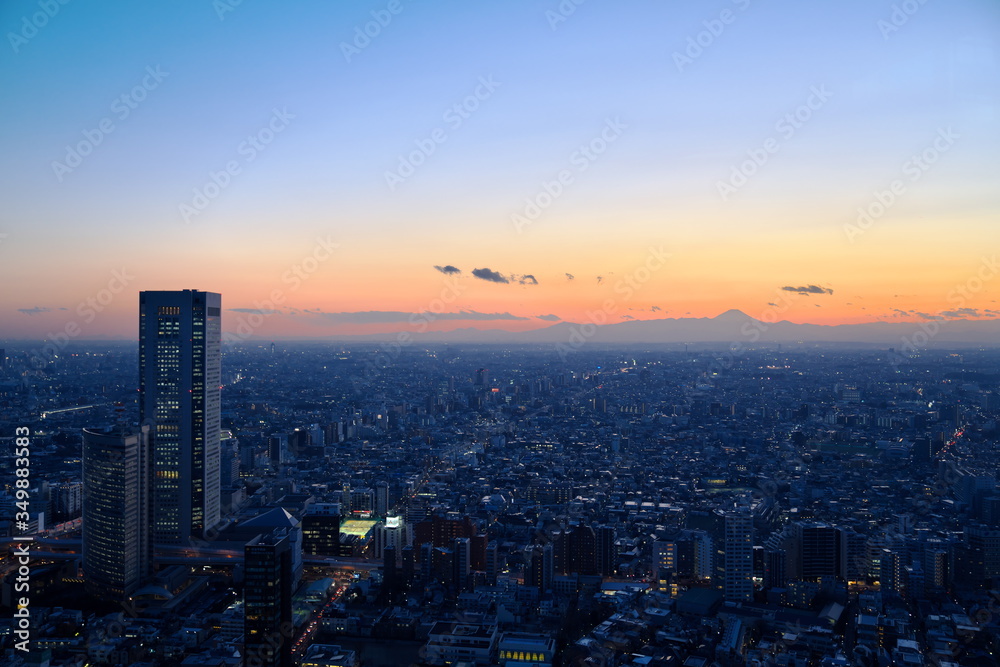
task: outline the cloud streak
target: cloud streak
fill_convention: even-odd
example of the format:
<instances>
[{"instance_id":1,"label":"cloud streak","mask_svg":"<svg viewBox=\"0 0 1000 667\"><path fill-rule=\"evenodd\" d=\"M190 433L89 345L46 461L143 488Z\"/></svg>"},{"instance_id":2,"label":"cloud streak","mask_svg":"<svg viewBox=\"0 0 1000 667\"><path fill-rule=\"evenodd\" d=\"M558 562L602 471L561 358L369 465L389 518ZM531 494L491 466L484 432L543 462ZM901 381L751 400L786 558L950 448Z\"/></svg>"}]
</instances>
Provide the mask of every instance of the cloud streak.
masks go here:
<instances>
[{"instance_id":1,"label":"cloud streak","mask_svg":"<svg viewBox=\"0 0 1000 667\"><path fill-rule=\"evenodd\" d=\"M508 312L500 313L483 313L476 311L467 311L463 310L455 313L443 313L392 311L327 312L314 311L309 314L317 315L334 324L375 324L406 323L419 318L426 318L438 321L452 320L475 321L495 321L499 320L514 321L523 321L531 318L514 315Z\"/></svg>"},{"instance_id":2,"label":"cloud streak","mask_svg":"<svg viewBox=\"0 0 1000 667\"><path fill-rule=\"evenodd\" d=\"M810 284L806 286L782 286L780 290L792 292L802 295L821 294L828 294L832 295L834 292L832 289Z\"/></svg>"}]
</instances>

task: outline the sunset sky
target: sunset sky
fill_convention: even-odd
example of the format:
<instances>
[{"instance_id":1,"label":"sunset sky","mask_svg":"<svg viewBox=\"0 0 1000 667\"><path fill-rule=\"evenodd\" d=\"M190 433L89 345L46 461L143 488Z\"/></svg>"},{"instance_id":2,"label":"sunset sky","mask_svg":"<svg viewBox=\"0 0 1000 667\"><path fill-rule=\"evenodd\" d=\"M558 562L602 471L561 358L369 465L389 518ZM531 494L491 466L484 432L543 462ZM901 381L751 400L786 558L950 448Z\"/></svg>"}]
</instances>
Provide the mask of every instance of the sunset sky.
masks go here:
<instances>
[{"instance_id":1,"label":"sunset sky","mask_svg":"<svg viewBox=\"0 0 1000 667\"><path fill-rule=\"evenodd\" d=\"M897 0L653 2L552 1L201 2L66 3L10 0L0 5L3 121L0 130L0 340L45 339L75 323L82 338L136 338L139 290L193 288L223 293L224 330L262 309L254 335L271 338L396 331L421 326L421 312L443 311L428 328L538 328L561 320L581 322L610 298L618 305L615 318L712 317L734 307L756 317L777 308L782 319L823 324L1000 316L1000 279L987 279L1000 242L1000 4L993 0Z\"/></svg>"}]
</instances>

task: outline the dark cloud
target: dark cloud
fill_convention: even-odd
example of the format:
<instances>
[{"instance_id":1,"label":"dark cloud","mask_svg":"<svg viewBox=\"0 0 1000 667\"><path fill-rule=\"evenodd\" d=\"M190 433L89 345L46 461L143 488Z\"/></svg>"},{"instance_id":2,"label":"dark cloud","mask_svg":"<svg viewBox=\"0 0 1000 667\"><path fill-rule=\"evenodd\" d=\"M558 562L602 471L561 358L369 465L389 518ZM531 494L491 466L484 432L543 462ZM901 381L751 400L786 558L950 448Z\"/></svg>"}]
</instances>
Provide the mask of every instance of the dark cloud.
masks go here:
<instances>
[{"instance_id":1,"label":"dark cloud","mask_svg":"<svg viewBox=\"0 0 1000 667\"><path fill-rule=\"evenodd\" d=\"M945 319L943 316L930 314L917 311L914 314L923 319L928 320L941 320Z\"/></svg>"},{"instance_id":2,"label":"dark cloud","mask_svg":"<svg viewBox=\"0 0 1000 667\"><path fill-rule=\"evenodd\" d=\"M539 319L549 321L561 321L561 318L553 314L546 315L537 315L536 318Z\"/></svg>"},{"instance_id":3,"label":"dark cloud","mask_svg":"<svg viewBox=\"0 0 1000 667\"><path fill-rule=\"evenodd\" d=\"M780 290L798 293L799 295L819 294L834 294L833 289L825 288L815 285L810 285L806 286L782 286Z\"/></svg>"},{"instance_id":4,"label":"dark cloud","mask_svg":"<svg viewBox=\"0 0 1000 667\"><path fill-rule=\"evenodd\" d=\"M526 274L518 277L517 278L518 283L522 285L537 285L538 283L537 279L533 275L529 274Z\"/></svg>"},{"instance_id":5,"label":"dark cloud","mask_svg":"<svg viewBox=\"0 0 1000 667\"><path fill-rule=\"evenodd\" d=\"M472 269L472 273L475 277L486 281L506 284L510 282L508 278L499 273L488 268L477 269Z\"/></svg>"},{"instance_id":6,"label":"dark cloud","mask_svg":"<svg viewBox=\"0 0 1000 667\"><path fill-rule=\"evenodd\" d=\"M966 308L960 308L956 310L942 311L941 314L947 317L958 319L975 318L981 317L981 315L977 309L970 308L964 307Z\"/></svg>"},{"instance_id":7,"label":"dark cloud","mask_svg":"<svg viewBox=\"0 0 1000 667\"><path fill-rule=\"evenodd\" d=\"M476 320L480 321L501 320L528 320L529 318L506 313L483 313L476 311L462 311L455 313L436 313L426 312L422 313L395 311L327 312L310 311L310 314L320 315L334 324L373 324L406 323L412 320L428 321L447 320Z\"/></svg>"},{"instance_id":8,"label":"dark cloud","mask_svg":"<svg viewBox=\"0 0 1000 667\"><path fill-rule=\"evenodd\" d=\"M635 320L635 318L633 316L625 314L621 315L621 318L625 320Z\"/></svg>"},{"instance_id":9,"label":"dark cloud","mask_svg":"<svg viewBox=\"0 0 1000 667\"><path fill-rule=\"evenodd\" d=\"M565 273L566 278L571 281L575 279L575 277L574 275L569 273Z\"/></svg>"},{"instance_id":10,"label":"dark cloud","mask_svg":"<svg viewBox=\"0 0 1000 667\"><path fill-rule=\"evenodd\" d=\"M434 268L440 272L446 274L458 274L462 271L456 267L452 265L438 266L440 265L434 265Z\"/></svg>"},{"instance_id":11,"label":"dark cloud","mask_svg":"<svg viewBox=\"0 0 1000 667\"><path fill-rule=\"evenodd\" d=\"M597 276L596 279L598 284L600 284L603 280L603 276Z\"/></svg>"},{"instance_id":12,"label":"dark cloud","mask_svg":"<svg viewBox=\"0 0 1000 667\"><path fill-rule=\"evenodd\" d=\"M650 310L653 312L657 312L661 311L661 308L659 306L653 305Z\"/></svg>"},{"instance_id":13,"label":"dark cloud","mask_svg":"<svg viewBox=\"0 0 1000 667\"><path fill-rule=\"evenodd\" d=\"M30 316L44 313L51 312L53 308L45 307L34 307L30 308L23 308L17 309L19 313L25 314Z\"/></svg>"},{"instance_id":14,"label":"dark cloud","mask_svg":"<svg viewBox=\"0 0 1000 667\"><path fill-rule=\"evenodd\" d=\"M768 302L767 306L777 307L777 304L773 302Z\"/></svg>"}]
</instances>

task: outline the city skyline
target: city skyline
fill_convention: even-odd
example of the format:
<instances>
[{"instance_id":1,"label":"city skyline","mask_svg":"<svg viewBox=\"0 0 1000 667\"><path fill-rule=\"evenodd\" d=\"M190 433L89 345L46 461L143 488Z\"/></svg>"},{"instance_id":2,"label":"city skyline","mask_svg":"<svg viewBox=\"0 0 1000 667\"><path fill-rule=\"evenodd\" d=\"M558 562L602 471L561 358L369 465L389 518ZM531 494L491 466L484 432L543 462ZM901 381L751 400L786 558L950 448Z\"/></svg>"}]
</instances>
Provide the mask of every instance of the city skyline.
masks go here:
<instances>
[{"instance_id":1,"label":"city skyline","mask_svg":"<svg viewBox=\"0 0 1000 667\"><path fill-rule=\"evenodd\" d=\"M228 295L223 330L232 333L241 315L266 314L252 337L272 339L469 328L522 331L564 322L587 322L610 298L617 308L610 321L711 317L736 308L755 318L780 308L778 319L817 325L997 318L992 244L998 201L991 165L998 146L997 5L983 0L941 4L850 2L808 7L741 0L691 8L637 3L625 9L593 3L413 6L401 0L335 8L313 3L293 8L223 2L188 8L80 9L68 3L37 19L39 4L11 3L0 10L7 50L0 71L11 92L0 171L9 193L0 220L0 281L19 287L0 296L0 340L39 340L74 327L75 339L135 338L134 292L195 286Z\"/></svg>"}]
</instances>

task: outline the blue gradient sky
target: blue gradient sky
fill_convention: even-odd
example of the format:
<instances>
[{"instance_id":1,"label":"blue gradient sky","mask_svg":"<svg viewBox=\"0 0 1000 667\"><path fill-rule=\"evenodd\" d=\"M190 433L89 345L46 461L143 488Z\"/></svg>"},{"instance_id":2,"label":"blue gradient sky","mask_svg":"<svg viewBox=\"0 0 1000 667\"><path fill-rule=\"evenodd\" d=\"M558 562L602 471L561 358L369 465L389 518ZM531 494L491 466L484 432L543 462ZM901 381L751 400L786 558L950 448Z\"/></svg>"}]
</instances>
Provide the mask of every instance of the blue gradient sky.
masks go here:
<instances>
[{"instance_id":1,"label":"blue gradient sky","mask_svg":"<svg viewBox=\"0 0 1000 667\"><path fill-rule=\"evenodd\" d=\"M834 293L802 300L781 314L789 320L827 323L911 318L948 309L948 291L974 274L985 252L996 247L1000 198L995 160L1000 148L1000 4L989 0L928 1L891 34L878 24L892 18L894 2L586 2L552 28L559 2L409 2L349 63L341 48L389 2L276 4L245 0L220 18L216 3L67 3L25 42L11 45L40 4L13 0L0 5L0 83L5 91L1 135L0 338L41 338L58 330L123 267L134 277L81 336L134 336L138 290L192 287L222 292L229 308L250 308L277 289L285 303L257 332L265 337L398 329L339 324L322 313L425 310L445 287L435 265L457 265L464 281L452 312L511 313L516 329L547 325L538 314L578 321L607 297L612 278L636 270L652 247L665 246L672 259L631 297L637 317L710 316L734 307L758 316L783 285L820 285ZM780 148L733 196L723 201L717 184L771 136ZM405 183L390 191L384 175L438 127L448 136ZM208 207L186 224L178 209L233 159L242 170ZM564 168L574 182L520 234L510 220ZM51 166L107 117L116 128L61 182ZM626 129L583 173L570 166L574 151L600 134L608 119L619 119ZM844 230L896 178L905 181L905 193L861 235ZM904 176L903 163L930 146L943 127L959 137L917 181ZM295 116L249 164L237 147L266 125L277 107ZM682 72L673 57L726 9L734 18ZM331 237L340 248L295 288L281 276L313 253L317 237ZM142 82L148 66L168 74L124 120L111 109L114 100ZM806 101L815 86L832 94L792 136L783 139L775 124ZM480 77L500 84L458 128L449 126L442 114L476 90ZM509 275L535 275L538 285L492 283L471 277L470 270L487 267ZM997 287L989 283L965 305L993 317ZM472 318L446 326L504 326Z\"/></svg>"}]
</instances>

